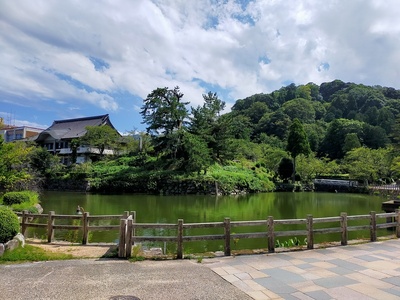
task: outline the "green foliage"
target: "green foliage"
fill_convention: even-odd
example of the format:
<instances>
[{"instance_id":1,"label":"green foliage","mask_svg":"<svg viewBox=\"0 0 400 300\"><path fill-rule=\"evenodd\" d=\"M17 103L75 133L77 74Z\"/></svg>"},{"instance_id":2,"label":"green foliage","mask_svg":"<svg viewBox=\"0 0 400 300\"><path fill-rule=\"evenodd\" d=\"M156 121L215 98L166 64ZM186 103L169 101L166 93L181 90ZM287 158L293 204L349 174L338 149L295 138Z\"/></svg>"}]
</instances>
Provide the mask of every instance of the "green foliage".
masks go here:
<instances>
[{"instance_id":1,"label":"green foliage","mask_svg":"<svg viewBox=\"0 0 400 300\"><path fill-rule=\"evenodd\" d=\"M332 159L343 158L344 154L342 145L344 145L346 136L352 133L356 134L358 138L362 137L363 127L363 123L359 121L343 119L337 119L330 123L325 136L322 142L320 149L320 154L326 154Z\"/></svg>"},{"instance_id":2,"label":"green foliage","mask_svg":"<svg viewBox=\"0 0 400 300\"><path fill-rule=\"evenodd\" d=\"M141 112L143 119L143 123L147 124L147 132L151 134L152 136L155 151L162 159L173 160L168 163L177 164L179 159L182 157L182 132L185 121L188 117L188 112L185 106L189 102L182 102L183 95L177 86L172 90L165 88L158 88L150 93L144 101Z\"/></svg>"},{"instance_id":3,"label":"green foliage","mask_svg":"<svg viewBox=\"0 0 400 300\"><path fill-rule=\"evenodd\" d=\"M295 158L300 154L308 155L311 152L310 147L308 141L307 136L301 123L298 119L294 119L292 124L289 129L289 134L288 139L287 150L290 154L292 158Z\"/></svg>"},{"instance_id":4,"label":"green foliage","mask_svg":"<svg viewBox=\"0 0 400 300\"><path fill-rule=\"evenodd\" d=\"M65 177L65 179L70 179L79 180L86 179L91 176L89 175L91 174L93 165L89 162L84 162L86 163L78 164L73 164L69 167L69 171Z\"/></svg>"},{"instance_id":5,"label":"green foliage","mask_svg":"<svg viewBox=\"0 0 400 300\"><path fill-rule=\"evenodd\" d=\"M59 172L63 170L63 165L59 162L59 158L48 151L42 147L35 147L30 154L30 167L37 172L38 175L45 178L53 178Z\"/></svg>"},{"instance_id":6,"label":"green foliage","mask_svg":"<svg viewBox=\"0 0 400 300\"><path fill-rule=\"evenodd\" d=\"M15 204L20 204L24 202L28 202L29 200L29 194L25 192L9 192L3 195L3 204L9 206Z\"/></svg>"},{"instance_id":7,"label":"green foliage","mask_svg":"<svg viewBox=\"0 0 400 300\"><path fill-rule=\"evenodd\" d=\"M342 148L344 153L346 153L353 149L361 147L361 144L358 137L357 138L357 134L353 133L350 133L346 135L344 142L343 148Z\"/></svg>"},{"instance_id":8,"label":"green foliage","mask_svg":"<svg viewBox=\"0 0 400 300\"><path fill-rule=\"evenodd\" d=\"M243 161L224 166L216 165L211 166L207 175L207 177L217 180L219 184L219 188L228 194L236 191L237 190L242 191L244 190L249 192L260 191L264 192L273 190L274 186L273 182L271 181L272 175L264 168L255 166L255 164L247 161Z\"/></svg>"},{"instance_id":9,"label":"green foliage","mask_svg":"<svg viewBox=\"0 0 400 300\"><path fill-rule=\"evenodd\" d=\"M0 264L10 263L15 262L34 262L39 261L60 260L65 260L75 258L70 254L58 253L46 251L38 247L33 246L29 245L25 245L24 247L19 247L11 251L6 251L0 258Z\"/></svg>"},{"instance_id":10,"label":"green foliage","mask_svg":"<svg viewBox=\"0 0 400 300\"><path fill-rule=\"evenodd\" d=\"M98 148L100 155L103 155L105 149L115 149L118 140L120 136L118 132L113 128L107 125L102 126L86 126L87 133L80 139L80 145L89 145Z\"/></svg>"},{"instance_id":11,"label":"green foliage","mask_svg":"<svg viewBox=\"0 0 400 300\"><path fill-rule=\"evenodd\" d=\"M33 191L22 191L18 192L9 192L3 195L3 204L5 205L9 205L13 211L20 211L27 210L33 213L37 213L37 209L35 206L40 202L39 199L39 195L37 192Z\"/></svg>"},{"instance_id":12,"label":"green foliage","mask_svg":"<svg viewBox=\"0 0 400 300\"><path fill-rule=\"evenodd\" d=\"M384 149L372 149L361 147L349 151L345 157L344 168L349 172L350 178L362 180L372 182L376 182L380 179L389 178L391 177L391 167L393 159L392 150L388 148Z\"/></svg>"},{"instance_id":13,"label":"green foliage","mask_svg":"<svg viewBox=\"0 0 400 300\"><path fill-rule=\"evenodd\" d=\"M297 119L304 123L311 123L315 121L315 117L316 117L314 106L312 105L311 101L301 98L297 98L287 102L282 106L283 108L283 112L291 118L292 120Z\"/></svg>"},{"instance_id":14,"label":"green foliage","mask_svg":"<svg viewBox=\"0 0 400 300\"><path fill-rule=\"evenodd\" d=\"M9 208L4 206L0 206L0 243L5 243L13 238L19 231L20 226L19 223L17 215Z\"/></svg>"},{"instance_id":15,"label":"green foliage","mask_svg":"<svg viewBox=\"0 0 400 300\"><path fill-rule=\"evenodd\" d=\"M306 237L302 243L297 237L294 237L282 242L278 239L275 242L275 247L278 248L287 247L285 248L293 247L297 247L308 244L307 243L307 241Z\"/></svg>"},{"instance_id":16,"label":"green foliage","mask_svg":"<svg viewBox=\"0 0 400 300\"><path fill-rule=\"evenodd\" d=\"M290 178L293 174L294 170L293 162L292 159L285 157L283 157L280 162L278 166L278 172L277 172L279 176L282 180L286 180Z\"/></svg>"},{"instance_id":17,"label":"green foliage","mask_svg":"<svg viewBox=\"0 0 400 300\"><path fill-rule=\"evenodd\" d=\"M30 154L34 147L27 144L23 142L17 142L13 143L7 143L1 144L0 149L0 186L8 190L21 190L30 188L35 184L34 176L31 172L29 166Z\"/></svg>"},{"instance_id":18,"label":"green foliage","mask_svg":"<svg viewBox=\"0 0 400 300\"><path fill-rule=\"evenodd\" d=\"M199 137L195 135L185 132L183 135L183 146L185 153L184 170L188 172L199 172L203 170L206 171L211 164L212 163L212 159L210 154L210 150L207 146L206 142Z\"/></svg>"}]
</instances>

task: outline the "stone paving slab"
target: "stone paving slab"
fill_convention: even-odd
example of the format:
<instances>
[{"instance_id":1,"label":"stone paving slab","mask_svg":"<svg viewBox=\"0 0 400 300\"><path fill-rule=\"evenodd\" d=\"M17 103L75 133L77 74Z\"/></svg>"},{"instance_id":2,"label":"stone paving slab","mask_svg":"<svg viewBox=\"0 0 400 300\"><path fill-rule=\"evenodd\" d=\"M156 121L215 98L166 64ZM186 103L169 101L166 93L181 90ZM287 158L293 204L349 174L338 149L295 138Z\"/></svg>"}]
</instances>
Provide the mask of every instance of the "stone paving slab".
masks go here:
<instances>
[{"instance_id":1,"label":"stone paving slab","mask_svg":"<svg viewBox=\"0 0 400 300\"><path fill-rule=\"evenodd\" d=\"M216 273L254 299L260 300L265 299L344 299L348 300L355 299L359 300L366 299L400 299L400 239L394 239L385 241L364 244L334 247L326 249L310 250L267 254L206 259L202 261Z\"/></svg>"}]
</instances>

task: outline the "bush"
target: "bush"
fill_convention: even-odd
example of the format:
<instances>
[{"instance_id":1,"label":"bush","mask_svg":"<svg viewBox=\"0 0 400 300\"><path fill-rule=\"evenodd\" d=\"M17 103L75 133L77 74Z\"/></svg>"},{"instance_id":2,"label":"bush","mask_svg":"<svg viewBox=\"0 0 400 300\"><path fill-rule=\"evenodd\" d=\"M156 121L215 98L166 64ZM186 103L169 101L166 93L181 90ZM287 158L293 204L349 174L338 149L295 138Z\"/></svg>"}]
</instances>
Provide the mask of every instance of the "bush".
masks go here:
<instances>
[{"instance_id":1,"label":"bush","mask_svg":"<svg viewBox=\"0 0 400 300\"><path fill-rule=\"evenodd\" d=\"M28 202L30 198L28 194L25 192L7 192L3 197L3 204L6 205L20 204L24 202Z\"/></svg>"},{"instance_id":2,"label":"bush","mask_svg":"<svg viewBox=\"0 0 400 300\"><path fill-rule=\"evenodd\" d=\"M19 221L17 215L10 209L4 206L0 206L0 243L5 243L10 240L19 232L20 224L19 226Z\"/></svg>"},{"instance_id":3,"label":"bush","mask_svg":"<svg viewBox=\"0 0 400 300\"><path fill-rule=\"evenodd\" d=\"M21 191L19 192L10 192L6 193L3 197L3 204L11 207L11 209L15 211L19 211L28 210L33 213L37 212L37 208L35 206L40 203L39 199L39 195L37 192L31 191Z\"/></svg>"}]
</instances>

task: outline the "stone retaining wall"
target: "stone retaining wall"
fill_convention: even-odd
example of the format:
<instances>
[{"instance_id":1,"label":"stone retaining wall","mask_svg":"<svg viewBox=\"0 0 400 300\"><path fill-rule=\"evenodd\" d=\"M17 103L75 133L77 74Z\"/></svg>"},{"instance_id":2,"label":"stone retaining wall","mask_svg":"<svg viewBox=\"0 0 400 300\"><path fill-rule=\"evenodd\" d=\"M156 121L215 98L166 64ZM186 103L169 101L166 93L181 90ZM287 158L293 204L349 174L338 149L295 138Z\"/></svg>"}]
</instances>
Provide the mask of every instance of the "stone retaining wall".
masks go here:
<instances>
[{"instance_id":1,"label":"stone retaining wall","mask_svg":"<svg viewBox=\"0 0 400 300\"><path fill-rule=\"evenodd\" d=\"M115 181L110 183L109 186L104 186L96 190L90 188L90 183L86 180L50 180L45 187L46 190L61 191L76 191L87 192L110 193L143 193L169 195L181 195L192 194L211 195L234 194L243 194L249 192L244 189L235 189L227 191L220 187L217 181L206 181L184 180L180 181L162 178L150 180L141 180L133 182L120 182Z\"/></svg>"}]
</instances>

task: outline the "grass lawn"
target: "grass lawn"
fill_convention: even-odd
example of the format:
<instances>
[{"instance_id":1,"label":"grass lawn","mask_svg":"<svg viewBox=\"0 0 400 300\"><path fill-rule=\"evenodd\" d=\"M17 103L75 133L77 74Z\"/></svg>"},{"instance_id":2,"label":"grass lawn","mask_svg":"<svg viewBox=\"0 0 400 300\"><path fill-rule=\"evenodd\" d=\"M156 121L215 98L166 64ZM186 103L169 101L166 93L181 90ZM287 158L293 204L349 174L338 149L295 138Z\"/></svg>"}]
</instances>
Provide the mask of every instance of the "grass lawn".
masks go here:
<instances>
[{"instance_id":1,"label":"grass lawn","mask_svg":"<svg viewBox=\"0 0 400 300\"><path fill-rule=\"evenodd\" d=\"M29 262L39 261L60 260L64 260L77 258L70 254L60 253L56 253L50 252L35 246L25 244L25 247L19 247L12 251L6 251L0 258L0 264L14 263Z\"/></svg>"}]
</instances>

